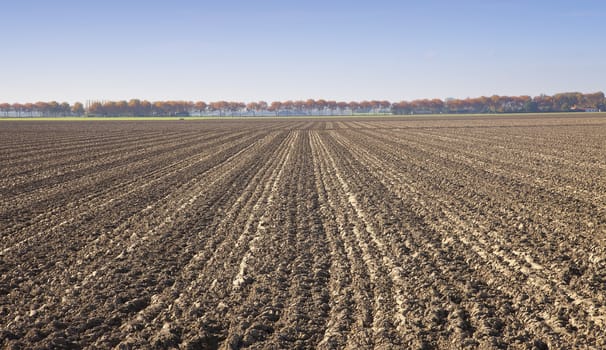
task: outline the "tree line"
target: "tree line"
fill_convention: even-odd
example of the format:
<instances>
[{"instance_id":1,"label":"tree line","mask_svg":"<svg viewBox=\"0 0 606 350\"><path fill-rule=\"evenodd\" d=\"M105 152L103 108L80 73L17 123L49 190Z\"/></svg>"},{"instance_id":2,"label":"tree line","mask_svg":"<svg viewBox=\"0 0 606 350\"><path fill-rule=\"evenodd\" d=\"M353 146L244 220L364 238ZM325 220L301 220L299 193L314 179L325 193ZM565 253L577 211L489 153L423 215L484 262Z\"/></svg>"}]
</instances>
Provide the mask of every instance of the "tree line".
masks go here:
<instances>
[{"instance_id":1,"label":"tree line","mask_svg":"<svg viewBox=\"0 0 606 350\"><path fill-rule=\"evenodd\" d=\"M193 115L206 116L210 115L219 116L298 115L343 115L366 114L429 114L452 113L525 113L583 111L606 111L606 100L603 92L585 94L576 92L556 94L552 96L542 95L534 97L526 96L497 96L460 99L422 99L410 101L391 102L382 100L342 102L321 99L317 100L277 101L269 103L262 101L248 103L228 101L205 102L201 101L150 101L134 99L127 101L89 101L84 104L78 101L72 105L66 102L0 103L0 115L21 117L84 116L189 116Z\"/></svg>"}]
</instances>

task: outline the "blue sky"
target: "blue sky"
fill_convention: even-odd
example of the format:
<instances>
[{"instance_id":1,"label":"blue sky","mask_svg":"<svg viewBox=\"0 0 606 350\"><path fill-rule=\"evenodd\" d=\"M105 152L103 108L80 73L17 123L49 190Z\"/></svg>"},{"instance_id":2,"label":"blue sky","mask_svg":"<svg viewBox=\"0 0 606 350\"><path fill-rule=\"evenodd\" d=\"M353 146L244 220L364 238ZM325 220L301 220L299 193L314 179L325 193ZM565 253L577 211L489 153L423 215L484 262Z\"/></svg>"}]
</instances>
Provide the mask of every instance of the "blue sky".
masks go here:
<instances>
[{"instance_id":1,"label":"blue sky","mask_svg":"<svg viewBox=\"0 0 606 350\"><path fill-rule=\"evenodd\" d=\"M535 95L569 91L592 92L606 90L606 0L509 0L341 1L316 0L130 1L21 0L2 2L0 9L0 102L27 102L52 100L73 102L94 99L205 100L265 101L316 98L343 100L385 99L393 101L423 98L470 97L485 95Z\"/></svg>"}]
</instances>

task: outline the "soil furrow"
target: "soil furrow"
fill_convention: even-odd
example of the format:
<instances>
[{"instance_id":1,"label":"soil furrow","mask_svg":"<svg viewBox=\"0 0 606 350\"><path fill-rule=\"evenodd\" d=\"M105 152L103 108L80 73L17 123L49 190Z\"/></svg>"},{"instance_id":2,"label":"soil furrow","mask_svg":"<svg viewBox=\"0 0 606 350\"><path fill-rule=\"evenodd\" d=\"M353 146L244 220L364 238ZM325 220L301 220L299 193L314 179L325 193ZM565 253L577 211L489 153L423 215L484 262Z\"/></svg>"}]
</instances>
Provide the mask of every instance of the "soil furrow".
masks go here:
<instances>
[{"instance_id":1,"label":"soil furrow","mask_svg":"<svg viewBox=\"0 0 606 350\"><path fill-rule=\"evenodd\" d=\"M606 348L606 176L606 118L599 114L580 115L410 116L402 117L221 119L144 122L5 122L0 135L0 348L13 349L135 349L266 349L270 348L379 349L489 349Z\"/></svg>"}]
</instances>

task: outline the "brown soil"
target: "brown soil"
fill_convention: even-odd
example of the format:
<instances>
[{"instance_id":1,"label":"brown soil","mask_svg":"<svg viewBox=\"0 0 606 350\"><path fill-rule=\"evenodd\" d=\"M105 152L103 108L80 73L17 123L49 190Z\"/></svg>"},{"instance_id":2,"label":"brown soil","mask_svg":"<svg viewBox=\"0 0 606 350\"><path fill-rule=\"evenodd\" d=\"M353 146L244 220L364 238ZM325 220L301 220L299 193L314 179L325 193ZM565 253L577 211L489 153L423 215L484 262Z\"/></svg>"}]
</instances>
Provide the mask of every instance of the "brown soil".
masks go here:
<instances>
[{"instance_id":1,"label":"brown soil","mask_svg":"<svg viewBox=\"0 0 606 350\"><path fill-rule=\"evenodd\" d=\"M0 346L7 349L92 348L169 348L184 349L287 348L412 349L509 348L517 349L606 348L606 117L591 114L576 116L323 119L185 121L165 122L0 122Z\"/></svg>"}]
</instances>

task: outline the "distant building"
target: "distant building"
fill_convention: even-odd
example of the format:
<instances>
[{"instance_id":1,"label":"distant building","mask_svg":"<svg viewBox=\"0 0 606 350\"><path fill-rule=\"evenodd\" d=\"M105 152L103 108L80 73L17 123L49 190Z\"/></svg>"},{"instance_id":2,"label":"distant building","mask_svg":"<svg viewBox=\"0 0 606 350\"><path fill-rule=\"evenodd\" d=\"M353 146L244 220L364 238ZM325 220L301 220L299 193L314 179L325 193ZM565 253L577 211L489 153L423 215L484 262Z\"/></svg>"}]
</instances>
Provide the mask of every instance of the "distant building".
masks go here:
<instances>
[{"instance_id":1,"label":"distant building","mask_svg":"<svg viewBox=\"0 0 606 350\"><path fill-rule=\"evenodd\" d=\"M601 111L597 108L593 107L581 107L574 105L576 106L571 107L570 110L572 112L592 112L592 113L596 112L600 112Z\"/></svg>"}]
</instances>

